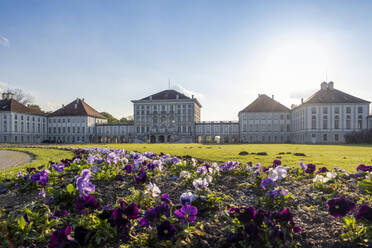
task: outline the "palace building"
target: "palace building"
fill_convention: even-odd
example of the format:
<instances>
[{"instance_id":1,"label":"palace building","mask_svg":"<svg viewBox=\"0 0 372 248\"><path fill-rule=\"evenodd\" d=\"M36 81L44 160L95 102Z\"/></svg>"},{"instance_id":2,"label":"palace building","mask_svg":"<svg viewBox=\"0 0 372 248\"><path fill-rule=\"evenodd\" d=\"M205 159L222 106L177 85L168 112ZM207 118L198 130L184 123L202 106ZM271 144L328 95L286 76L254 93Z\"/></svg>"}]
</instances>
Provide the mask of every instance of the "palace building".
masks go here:
<instances>
[{"instance_id":1,"label":"palace building","mask_svg":"<svg viewBox=\"0 0 372 248\"><path fill-rule=\"evenodd\" d=\"M202 106L194 96L190 97L174 90L165 90L138 100L132 100L134 120L132 124L115 124L107 123L107 119L83 100L78 98L70 103L51 113L47 114L37 109L28 107L16 101L11 93L3 93L0 102L0 142L23 143L39 143L43 142L64 143L162 143L166 142L183 143L330 143L345 143L344 135L350 132L365 129L372 128L372 118L369 107L371 102L350 95L334 88L334 82L322 82L320 89L298 106L294 106L290 109L274 99L274 95L270 96L262 94L238 114L239 121L207 122L201 120L200 115Z\"/></svg>"}]
</instances>

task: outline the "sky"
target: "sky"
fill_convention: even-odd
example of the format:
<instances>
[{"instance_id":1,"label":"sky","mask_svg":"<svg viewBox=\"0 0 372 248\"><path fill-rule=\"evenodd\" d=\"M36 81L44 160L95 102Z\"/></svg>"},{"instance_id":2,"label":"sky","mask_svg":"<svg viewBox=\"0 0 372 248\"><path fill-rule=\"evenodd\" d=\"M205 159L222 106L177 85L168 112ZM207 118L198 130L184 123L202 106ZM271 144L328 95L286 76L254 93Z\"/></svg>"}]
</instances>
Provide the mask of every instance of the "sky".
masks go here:
<instances>
[{"instance_id":1,"label":"sky","mask_svg":"<svg viewBox=\"0 0 372 248\"><path fill-rule=\"evenodd\" d=\"M322 81L334 81L335 88L372 102L372 1L227 1L223 0L153 1L140 0L100 1L89 0L70 1L0 0L0 91L10 88L19 88L34 96L35 102L44 110L53 111L79 97L100 112L106 111L118 118L134 114L131 100L136 100L166 89L171 88L197 97L202 105L201 115L202 121L238 120L238 112L255 100L259 94L267 94L288 107L301 102L301 98L306 99L318 90Z\"/></svg>"}]
</instances>

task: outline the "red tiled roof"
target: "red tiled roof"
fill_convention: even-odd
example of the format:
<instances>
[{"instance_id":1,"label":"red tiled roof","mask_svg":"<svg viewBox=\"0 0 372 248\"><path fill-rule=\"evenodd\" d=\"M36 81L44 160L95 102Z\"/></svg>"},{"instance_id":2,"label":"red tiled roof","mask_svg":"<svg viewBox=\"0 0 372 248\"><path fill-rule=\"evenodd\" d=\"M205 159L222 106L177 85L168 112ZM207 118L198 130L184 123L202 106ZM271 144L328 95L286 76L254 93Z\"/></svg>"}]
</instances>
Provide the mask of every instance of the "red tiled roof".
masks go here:
<instances>
[{"instance_id":1,"label":"red tiled roof","mask_svg":"<svg viewBox=\"0 0 372 248\"><path fill-rule=\"evenodd\" d=\"M99 118L103 119L107 118L101 114L82 100L78 98L77 99L65 106L61 108L50 114L48 115L51 116L90 116Z\"/></svg>"},{"instance_id":2,"label":"red tiled roof","mask_svg":"<svg viewBox=\"0 0 372 248\"><path fill-rule=\"evenodd\" d=\"M7 111L21 113L36 115L44 115L46 114L42 111L38 109L34 108L30 108L22 104L14 99L2 99L4 100L0 100L0 111Z\"/></svg>"},{"instance_id":3,"label":"red tiled roof","mask_svg":"<svg viewBox=\"0 0 372 248\"><path fill-rule=\"evenodd\" d=\"M244 109L239 112L286 112L291 110L268 96L264 94L260 94L259 97Z\"/></svg>"}]
</instances>

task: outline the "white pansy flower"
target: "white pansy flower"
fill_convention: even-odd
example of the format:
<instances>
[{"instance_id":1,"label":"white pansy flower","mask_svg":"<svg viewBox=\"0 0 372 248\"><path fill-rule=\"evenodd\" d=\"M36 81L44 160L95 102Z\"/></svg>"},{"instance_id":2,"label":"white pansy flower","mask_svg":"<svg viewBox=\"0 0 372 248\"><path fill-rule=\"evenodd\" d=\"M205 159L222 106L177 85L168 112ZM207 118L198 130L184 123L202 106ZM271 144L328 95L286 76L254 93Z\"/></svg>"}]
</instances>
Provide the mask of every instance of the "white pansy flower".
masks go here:
<instances>
[{"instance_id":1,"label":"white pansy flower","mask_svg":"<svg viewBox=\"0 0 372 248\"><path fill-rule=\"evenodd\" d=\"M206 178L202 179L203 178L197 178L199 179L195 179L193 182L193 186L194 186L196 190L203 188L207 188L209 184L208 183L207 179Z\"/></svg>"},{"instance_id":2,"label":"white pansy flower","mask_svg":"<svg viewBox=\"0 0 372 248\"><path fill-rule=\"evenodd\" d=\"M313 177L313 182L316 183L327 183L330 179L327 177L322 176L324 175L316 175L314 179Z\"/></svg>"},{"instance_id":3,"label":"white pansy flower","mask_svg":"<svg viewBox=\"0 0 372 248\"><path fill-rule=\"evenodd\" d=\"M273 169L274 168L270 168L269 171L268 177L272 179L274 181L276 181L281 180L287 176L287 171L281 166L277 166L277 167Z\"/></svg>"},{"instance_id":4,"label":"white pansy flower","mask_svg":"<svg viewBox=\"0 0 372 248\"><path fill-rule=\"evenodd\" d=\"M180 178L184 178L187 179L191 177L191 173L187 171L181 171L180 174Z\"/></svg>"},{"instance_id":5,"label":"white pansy flower","mask_svg":"<svg viewBox=\"0 0 372 248\"><path fill-rule=\"evenodd\" d=\"M330 179L333 179L337 177L337 173L333 171L332 172L328 172L326 173L326 177Z\"/></svg>"},{"instance_id":6,"label":"white pansy flower","mask_svg":"<svg viewBox=\"0 0 372 248\"><path fill-rule=\"evenodd\" d=\"M213 179L213 177L209 175L208 174L205 178L208 183L211 183Z\"/></svg>"},{"instance_id":7,"label":"white pansy flower","mask_svg":"<svg viewBox=\"0 0 372 248\"><path fill-rule=\"evenodd\" d=\"M154 184L150 182L146 187L151 193L154 198L158 197L161 193L161 192L158 186L154 183Z\"/></svg>"}]
</instances>

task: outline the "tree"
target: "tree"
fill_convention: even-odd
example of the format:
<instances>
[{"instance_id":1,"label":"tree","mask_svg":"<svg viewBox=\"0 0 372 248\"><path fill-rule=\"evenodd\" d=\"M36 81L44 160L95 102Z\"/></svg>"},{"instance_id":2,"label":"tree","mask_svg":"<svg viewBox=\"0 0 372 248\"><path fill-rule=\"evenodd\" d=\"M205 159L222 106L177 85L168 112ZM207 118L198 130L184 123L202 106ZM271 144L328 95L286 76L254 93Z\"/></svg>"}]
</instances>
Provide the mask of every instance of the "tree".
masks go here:
<instances>
[{"instance_id":1,"label":"tree","mask_svg":"<svg viewBox=\"0 0 372 248\"><path fill-rule=\"evenodd\" d=\"M119 121L120 123L127 124L132 124L133 122L133 117L132 116L128 116L126 117L122 117Z\"/></svg>"},{"instance_id":2,"label":"tree","mask_svg":"<svg viewBox=\"0 0 372 248\"><path fill-rule=\"evenodd\" d=\"M39 105L34 104L30 104L26 106L32 109L36 109L42 111Z\"/></svg>"},{"instance_id":3,"label":"tree","mask_svg":"<svg viewBox=\"0 0 372 248\"><path fill-rule=\"evenodd\" d=\"M100 113L108 119L108 123L118 123L119 121L119 120L112 116L110 113L106 112L102 112Z\"/></svg>"},{"instance_id":4,"label":"tree","mask_svg":"<svg viewBox=\"0 0 372 248\"><path fill-rule=\"evenodd\" d=\"M33 96L22 91L24 90L21 89L6 89L8 90L4 93L12 93L14 95L14 99L19 102L25 105L27 105L32 104L34 100Z\"/></svg>"}]
</instances>

